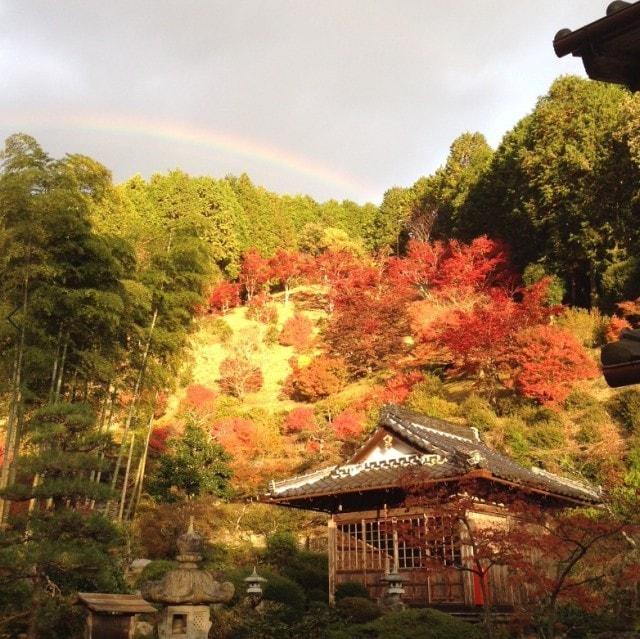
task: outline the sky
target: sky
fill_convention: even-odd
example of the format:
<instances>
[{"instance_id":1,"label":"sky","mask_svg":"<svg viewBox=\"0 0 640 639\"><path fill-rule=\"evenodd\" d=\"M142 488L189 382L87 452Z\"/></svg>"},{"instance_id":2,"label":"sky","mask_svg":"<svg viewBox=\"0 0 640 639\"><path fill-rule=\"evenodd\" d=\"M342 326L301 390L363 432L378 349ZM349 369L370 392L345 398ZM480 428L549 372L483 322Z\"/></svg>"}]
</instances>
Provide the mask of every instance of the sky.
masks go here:
<instances>
[{"instance_id":1,"label":"sky","mask_svg":"<svg viewBox=\"0 0 640 639\"><path fill-rule=\"evenodd\" d=\"M428 175L445 161L451 142L464 131L481 131L495 148L505 132L532 109L557 75L571 73L586 77L580 59L555 57L551 40L560 28L577 28L603 16L607 5L599 0L151 0L0 0L0 137L21 131L33 135L52 157L83 152L108 166L118 183L137 173L147 176L179 167L193 175L249 174L255 182L280 193L306 193L321 201L329 198L379 202L386 188L411 185L421 175Z\"/></svg>"}]
</instances>

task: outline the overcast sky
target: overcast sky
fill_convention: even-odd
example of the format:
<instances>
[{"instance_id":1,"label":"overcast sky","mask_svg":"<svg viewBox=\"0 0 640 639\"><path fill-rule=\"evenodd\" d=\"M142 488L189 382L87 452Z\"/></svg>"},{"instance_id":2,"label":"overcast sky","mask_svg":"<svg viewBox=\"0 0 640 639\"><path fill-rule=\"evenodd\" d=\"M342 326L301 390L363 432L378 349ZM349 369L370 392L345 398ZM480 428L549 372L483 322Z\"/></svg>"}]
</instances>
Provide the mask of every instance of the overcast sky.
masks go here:
<instances>
[{"instance_id":1,"label":"overcast sky","mask_svg":"<svg viewBox=\"0 0 640 639\"><path fill-rule=\"evenodd\" d=\"M308 193L315 197L379 201L390 185L410 185L420 176L430 173L445 160L451 140L468 130L484 132L492 146L527 112L556 76L566 73L585 75L579 58L556 59L550 42L561 27L577 28L604 15L605 3L600 0L418 0L414 1L336 0L127 1L101 0L0 0L0 136L19 131L30 133L56 158L69 151L87 154L109 166L118 182L138 172L145 176L179 167L190 173L219 176L246 171L257 182L279 192Z\"/></svg>"}]
</instances>

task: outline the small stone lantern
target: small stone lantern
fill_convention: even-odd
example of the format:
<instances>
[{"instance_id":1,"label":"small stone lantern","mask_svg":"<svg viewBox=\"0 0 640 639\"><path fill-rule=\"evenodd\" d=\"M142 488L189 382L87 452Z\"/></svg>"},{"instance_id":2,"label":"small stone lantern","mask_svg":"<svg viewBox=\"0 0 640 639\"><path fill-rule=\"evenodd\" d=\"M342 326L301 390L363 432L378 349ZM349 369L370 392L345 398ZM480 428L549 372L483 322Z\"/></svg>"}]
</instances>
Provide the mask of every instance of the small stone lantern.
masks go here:
<instances>
[{"instance_id":1,"label":"small stone lantern","mask_svg":"<svg viewBox=\"0 0 640 639\"><path fill-rule=\"evenodd\" d=\"M381 581L387 584L385 592L382 599L382 603L383 607L393 610L403 610L406 606L402 600L402 596L405 592L404 583L409 578L406 576L394 571L382 577Z\"/></svg>"},{"instance_id":2,"label":"small stone lantern","mask_svg":"<svg viewBox=\"0 0 640 639\"><path fill-rule=\"evenodd\" d=\"M254 608L258 606L262 599L263 593L263 585L268 581L257 573L256 566L251 574L243 580L247 585L246 593L249 604Z\"/></svg>"},{"instance_id":3,"label":"small stone lantern","mask_svg":"<svg viewBox=\"0 0 640 639\"><path fill-rule=\"evenodd\" d=\"M219 583L211 572L197 568L202 559L203 537L194 531L192 517L188 531L179 537L177 544L179 552L176 558L181 566L170 571L159 581L146 583L142 590L143 595L146 600L163 605L159 614L158 629L158 639L207 639L212 624L210 618L210 604L226 603L233 597L234 587L230 582Z\"/></svg>"}]
</instances>

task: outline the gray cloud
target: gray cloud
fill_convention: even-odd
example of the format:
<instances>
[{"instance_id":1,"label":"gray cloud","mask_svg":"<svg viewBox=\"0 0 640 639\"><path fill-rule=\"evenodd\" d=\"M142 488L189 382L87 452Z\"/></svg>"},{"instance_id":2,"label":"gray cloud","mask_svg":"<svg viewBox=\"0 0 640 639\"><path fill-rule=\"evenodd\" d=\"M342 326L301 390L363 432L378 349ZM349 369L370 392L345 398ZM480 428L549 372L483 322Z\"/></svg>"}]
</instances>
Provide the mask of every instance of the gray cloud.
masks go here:
<instances>
[{"instance_id":1,"label":"gray cloud","mask_svg":"<svg viewBox=\"0 0 640 639\"><path fill-rule=\"evenodd\" d=\"M408 184L442 164L452 139L465 130L482 130L493 144L528 111L557 75L570 72L584 75L579 60L555 58L550 42L561 27L575 28L604 14L605 5L593 0L556 1L546 0L365 1L361 0L179 1L98 2L94 0L0 1L0 135L28 129L50 153L84 152L107 164L119 181L138 171L144 175L178 166L190 172L219 175L246 170L256 181L278 191L307 192L319 198L380 198L385 189L395 184ZM303 157L369 186L335 184L258 159L133 132L111 132L72 125L95 115L143 120L166 120L241 137Z\"/></svg>"}]
</instances>

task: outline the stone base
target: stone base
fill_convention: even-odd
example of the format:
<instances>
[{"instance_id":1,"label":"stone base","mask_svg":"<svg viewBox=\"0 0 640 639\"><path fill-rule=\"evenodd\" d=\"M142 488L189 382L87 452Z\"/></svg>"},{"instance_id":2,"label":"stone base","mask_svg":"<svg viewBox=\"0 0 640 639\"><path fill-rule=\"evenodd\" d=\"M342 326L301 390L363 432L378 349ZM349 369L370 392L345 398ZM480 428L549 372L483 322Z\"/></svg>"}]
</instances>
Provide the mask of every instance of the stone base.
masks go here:
<instances>
[{"instance_id":1,"label":"stone base","mask_svg":"<svg viewBox=\"0 0 640 639\"><path fill-rule=\"evenodd\" d=\"M159 639L207 639L212 623L210 619L210 610L208 606L204 605L193 606L191 605L172 605L165 607L159 614L158 627L158 635Z\"/></svg>"}]
</instances>

